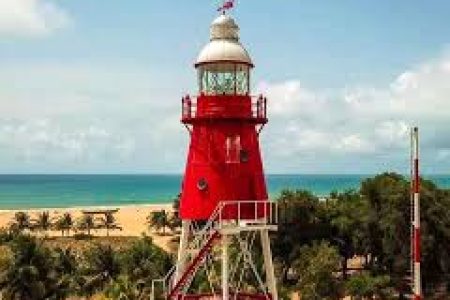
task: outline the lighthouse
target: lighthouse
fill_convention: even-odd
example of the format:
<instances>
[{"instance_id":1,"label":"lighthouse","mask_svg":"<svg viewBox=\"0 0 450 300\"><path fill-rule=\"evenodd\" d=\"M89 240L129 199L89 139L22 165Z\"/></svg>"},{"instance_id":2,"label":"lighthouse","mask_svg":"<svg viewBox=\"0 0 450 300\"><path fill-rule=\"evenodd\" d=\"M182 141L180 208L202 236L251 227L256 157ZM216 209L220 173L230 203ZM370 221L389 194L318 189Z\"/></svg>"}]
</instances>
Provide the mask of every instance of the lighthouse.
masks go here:
<instances>
[{"instance_id":1,"label":"lighthouse","mask_svg":"<svg viewBox=\"0 0 450 300\"><path fill-rule=\"evenodd\" d=\"M181 122L187 128L190 138L186 167L182 183L179 214L182 220L182 226L176 264L165 278L153 282L153 298L158 290L165 299L278 299L270 245L269 232L277 229L277 205L269 201L266 187L259 141L259 136L267 121L267 100L263 95L253 96L251 92L251 75L254 65L250 55L241 42L237 22L224 11L210 25L210 40L199 53L194 65L197 73L198 91L195 96L185 95L181 102Z\"/></svg>"}]
</instances>

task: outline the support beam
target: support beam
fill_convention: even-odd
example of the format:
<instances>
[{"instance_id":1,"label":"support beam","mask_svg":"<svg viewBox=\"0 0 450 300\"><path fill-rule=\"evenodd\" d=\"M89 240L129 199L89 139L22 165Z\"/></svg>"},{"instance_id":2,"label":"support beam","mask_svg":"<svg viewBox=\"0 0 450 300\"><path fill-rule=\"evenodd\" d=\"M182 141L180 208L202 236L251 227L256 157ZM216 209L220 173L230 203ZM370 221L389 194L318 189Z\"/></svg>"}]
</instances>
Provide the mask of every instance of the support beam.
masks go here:
<instances>
[{"instance_id":1,"label":"support beam","mask_svg":"<svg viewBox=\"0 0 450 300\"><path fill-rule=\"evenodd\" d=\"M228 251L229 245L229 238L227 235L223 235L222 238L222 299L225 300L231 299L229 297L229 255Z\"/></svg>"},{"instance_id":2,"label":"support beam","mask_svg":"<svg viewBox=\"0 0 450 300\"><path fill-rule=\"evenodd\" d=\"M180 242L178 251L177 262L174 280L175 283L178 282L182 275L185 269L185 263L186 265L185 257L187 250L189 239L190 232L191 228L191 221L187 220L183 220L182 223Z\"/></svg>"},{"instance_id":3,"label":"support beam","mask_svg":"<svg viewBox=\"0 0 450 300\"><path fill-rule=\"evenodd\" d=\"M270 245L270 240L268 230L261 230L260 232L264 261L266 276L267 286L271 295L273 300L278 300L278 296L274 271L274 268L272 259L272 255Z\"/></svg>"}]
</instances>

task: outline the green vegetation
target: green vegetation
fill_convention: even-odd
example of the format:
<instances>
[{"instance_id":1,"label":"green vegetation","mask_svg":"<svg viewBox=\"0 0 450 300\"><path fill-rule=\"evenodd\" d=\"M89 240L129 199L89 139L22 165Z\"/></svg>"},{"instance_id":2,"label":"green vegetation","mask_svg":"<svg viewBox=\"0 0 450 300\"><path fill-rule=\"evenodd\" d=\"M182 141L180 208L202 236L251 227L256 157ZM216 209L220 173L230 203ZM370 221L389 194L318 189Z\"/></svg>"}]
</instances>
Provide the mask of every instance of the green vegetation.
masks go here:
<instances>
[{"instance_id":1,"label":"green vegetation","mask_svg":"<svg viewBox=\"0 0 450 300\"><path fill-rule=\"evenodd\" d=\"M76 253L69 249L50 249L38 238L23 234L19 234L11 240L0 247L0 299L11 299L32 300L37 299L65 299L69 296L88 297L100 294L108 295L113 299L142 299L144 295L148 295L151 280L162 277L168 270L172 263L170 256L153 244L151 238L143 237L135 241L128 249L116 251L109 245L95 244L83 252ZM123 295L119 297L115 295Z\"/></svg>"},{"instance_id":2,"label":"green vegetation","mask_svg":"<svg viewBox=\"0 0 450 300\"><path fill-rule=\"evenodd\" d=\"M299 255L294 264L294 269L299 278L296 286L301 293L303 299L335 299L339 297L339 282L335 277L333 273L339 263L339 255L337 249L331 246L326 242L322 242L318 243L315 243L311 246L306 245L300 248Z\"/></svg>"},{"instance_id":3,"label":"green vegetation","mask_svg":"<svg viewBox=\"0 0 450 300\"><path fill-rule=\"evenodd\" d=\"M284 291L299 292L303 299L336 299L337 295L351 295L358 299L370 297L403 299L410 291L409 282L410 268L410 184L405 178L397 174L387 173L364 180L359 191L349 191L342 193L333 193L327 201L321 201L306 191L282 191L279 200L281 222L279 230L274 237L274 253L279 281ZM423 283L426 299L430 299L439 291L447 290L450 280L450 260L449 256L450 242L450 191L440 189L430 181L421 180L422 257ZM353 258L360 258L363 262L356 267L348 268L348 262Z\"/></svg>"},{"instance_id":4,"label":"green vegetation","mask_svg":"<svg viewBox=\"0 0 450 300\"><path fill-rule=\"evenodd\" d=\"M69 213L64 213L64 215L59 218L54 224L55 229L61 231L61 235L64 236L64 234L68 235L70 234L70 230L73 228L74 222L71 214Z\"/></svg>"},{"instance_id":5,"label":"green vegetation","mask_svg":"<svg viewBox=\"0 0 450 300\"><path fill-rule=\"evenodd\" d=\"M176 233L181 226L181 220L178 215L179 207L179 197L174 200L173 208L173 212L169 213L165 210L155 211L150 213L150 214L147 218L147 224L150 230L154 230L159 234L162 230L162 235L166 235L166 228L169 228L172 233Z\"/></svg>"},{"instance_id":6,"label":"green vegetation","mask_svg":"<svg viewBox=\"0 0 450 300\"><path fill-rule=\"evenodd\" d=\"M387 173L364 180L359 190L331 194L328 200L320 200L309 192L300 190L284 190L278 198L280 220L279 229L272 237L273 254L281 299L289 299L292 293L298 293L302 300L339 299L347 295L354 299L406 299L410 291L409 282L410 272L410 199L409 182L399 174ZM17 213L13 222L8 230L0 230L0 299L19 299L27 300L79 298L104 299L148 299L152 280L162 278L173 264L171 256L156 246L149 237L143 237L120 247L113 247L107 243L101 242L112 238L102 238L74 241L85 246L77 248L55 246L54 240L32 237L25 234L34 228L44 232L50 228L60 230L63 235L73 228L75 223L68 213L54 223L42 213L37 220L31 220L26 213ZM426 299L447 299L450 279L450 191L437 188L431 181L421 180L423 286ZM175 213L171 215L164 211L157 212L149 216L148 224L158 232L170 227L175 233L180 224L178 216L178 203L174 203ZM89 234L92 228L104 228L108 231L117 227L114 218L106 218L101 222L86 217L78 222L78 227ZM201 287L202 282L194 281L194 285ZM254 258L262 257L256 253Z\"/></svg>"}]
</instances>

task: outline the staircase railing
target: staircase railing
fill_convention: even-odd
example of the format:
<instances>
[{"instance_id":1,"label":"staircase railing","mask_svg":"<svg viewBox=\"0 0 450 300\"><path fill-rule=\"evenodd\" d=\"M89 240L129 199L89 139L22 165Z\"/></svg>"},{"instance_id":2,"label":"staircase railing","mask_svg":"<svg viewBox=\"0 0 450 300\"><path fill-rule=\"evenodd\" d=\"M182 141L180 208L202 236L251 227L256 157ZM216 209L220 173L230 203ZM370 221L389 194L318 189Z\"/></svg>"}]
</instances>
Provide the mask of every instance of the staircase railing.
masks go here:
<instances>
[{"instance_id":1,"label":"staircase railing","mask_svg":"<svg viewBox=\"0 0 450 300\"><path fill-rule=\"evenodd\" d=\"M179 266L176 263L163 278L153 280L150 300L156 300L156 290L157 286L161 286L161 292L164 299L168 299L174 296L179 290L183 288L184 283L188 282L192 271L195 275L197 264L201 262L213 243L220 235L219 231L222 229L224 224L228 224L231 221L236 221L237 223L244 222L248 224L277 224L278 220L278 212L277 203L266 201L244 200L238 200L234 201L221 201L211 215L208 221L202 229L196 233L194 240L190 242L187 250L179 260L186 262L189 256L193 257L192 262L183 272L179 278L175 278L176 271Z\"/></svg>"},{"instance_id":2,"label":"staircase railing","mask_svg":"<svg viewBox=\"0 0 450 300\"><path fill-rule=\"evenodd\" d=\"M189 255L190 256L192 252L203 248L208 241L209 236L208 234L214 230L216 224L215 224L219 217L220 211L223 205L219 204L214 211L211 216L207 223L196 235L194 239L190 244L186 252L182 256L181 260L185 262ZM172 290L172 284L176 285L177 283L173 282L176 271L179 266L176 263L168 272L164 277L160 279L156 279L152 281L152 285L151 300L156 300L155 295L157 284L161 285L162 290L161 291L165 298L169 297L168 291ZM202 244L202 247L197 246Z\"/></svg>"},{"instance_id":3,"label":"staircase railing","mask_svg":"<svg viewBox=\"0 0 450 300\"><path fill-rule=\"evenodd\" d=\"M202 262L205 258L207 254L212 248L215 241L220 238L221 234L217 231L214 231L208 239L204 246L200 250L198 254L195 257L190 265L184 271L182 275L171 290L168 296L169 299L172 299L179 294L179 292L191 278L195 273Z\"/></svg>"}]
</instances>

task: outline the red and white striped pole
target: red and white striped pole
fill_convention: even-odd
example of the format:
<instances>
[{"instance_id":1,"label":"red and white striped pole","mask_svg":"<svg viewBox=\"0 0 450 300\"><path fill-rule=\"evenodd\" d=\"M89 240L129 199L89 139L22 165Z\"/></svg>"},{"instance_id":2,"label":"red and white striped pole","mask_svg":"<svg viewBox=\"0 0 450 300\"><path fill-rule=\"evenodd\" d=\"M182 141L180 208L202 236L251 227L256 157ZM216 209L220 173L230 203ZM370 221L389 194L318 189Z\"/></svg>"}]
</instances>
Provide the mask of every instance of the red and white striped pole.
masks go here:
<instances>
[{"instance_id":1,"label":"red and white striped pole","mask_svg":"<svg viewBox=\"0 0 450 300\"><path fill-rule=\"evenodd\" d=\"M420 246L421 242L420 231L420 192L419 169L419 135L418 128L414 127L412 131L412 139L413 167L412 173L413 175L412 193L413 197L413 211L414 215L413 222L413 264L414 270L413 274L414 278L413 287L414 300L422 300L421 277L421 257Z\"/></svg>"}]
</instances>

